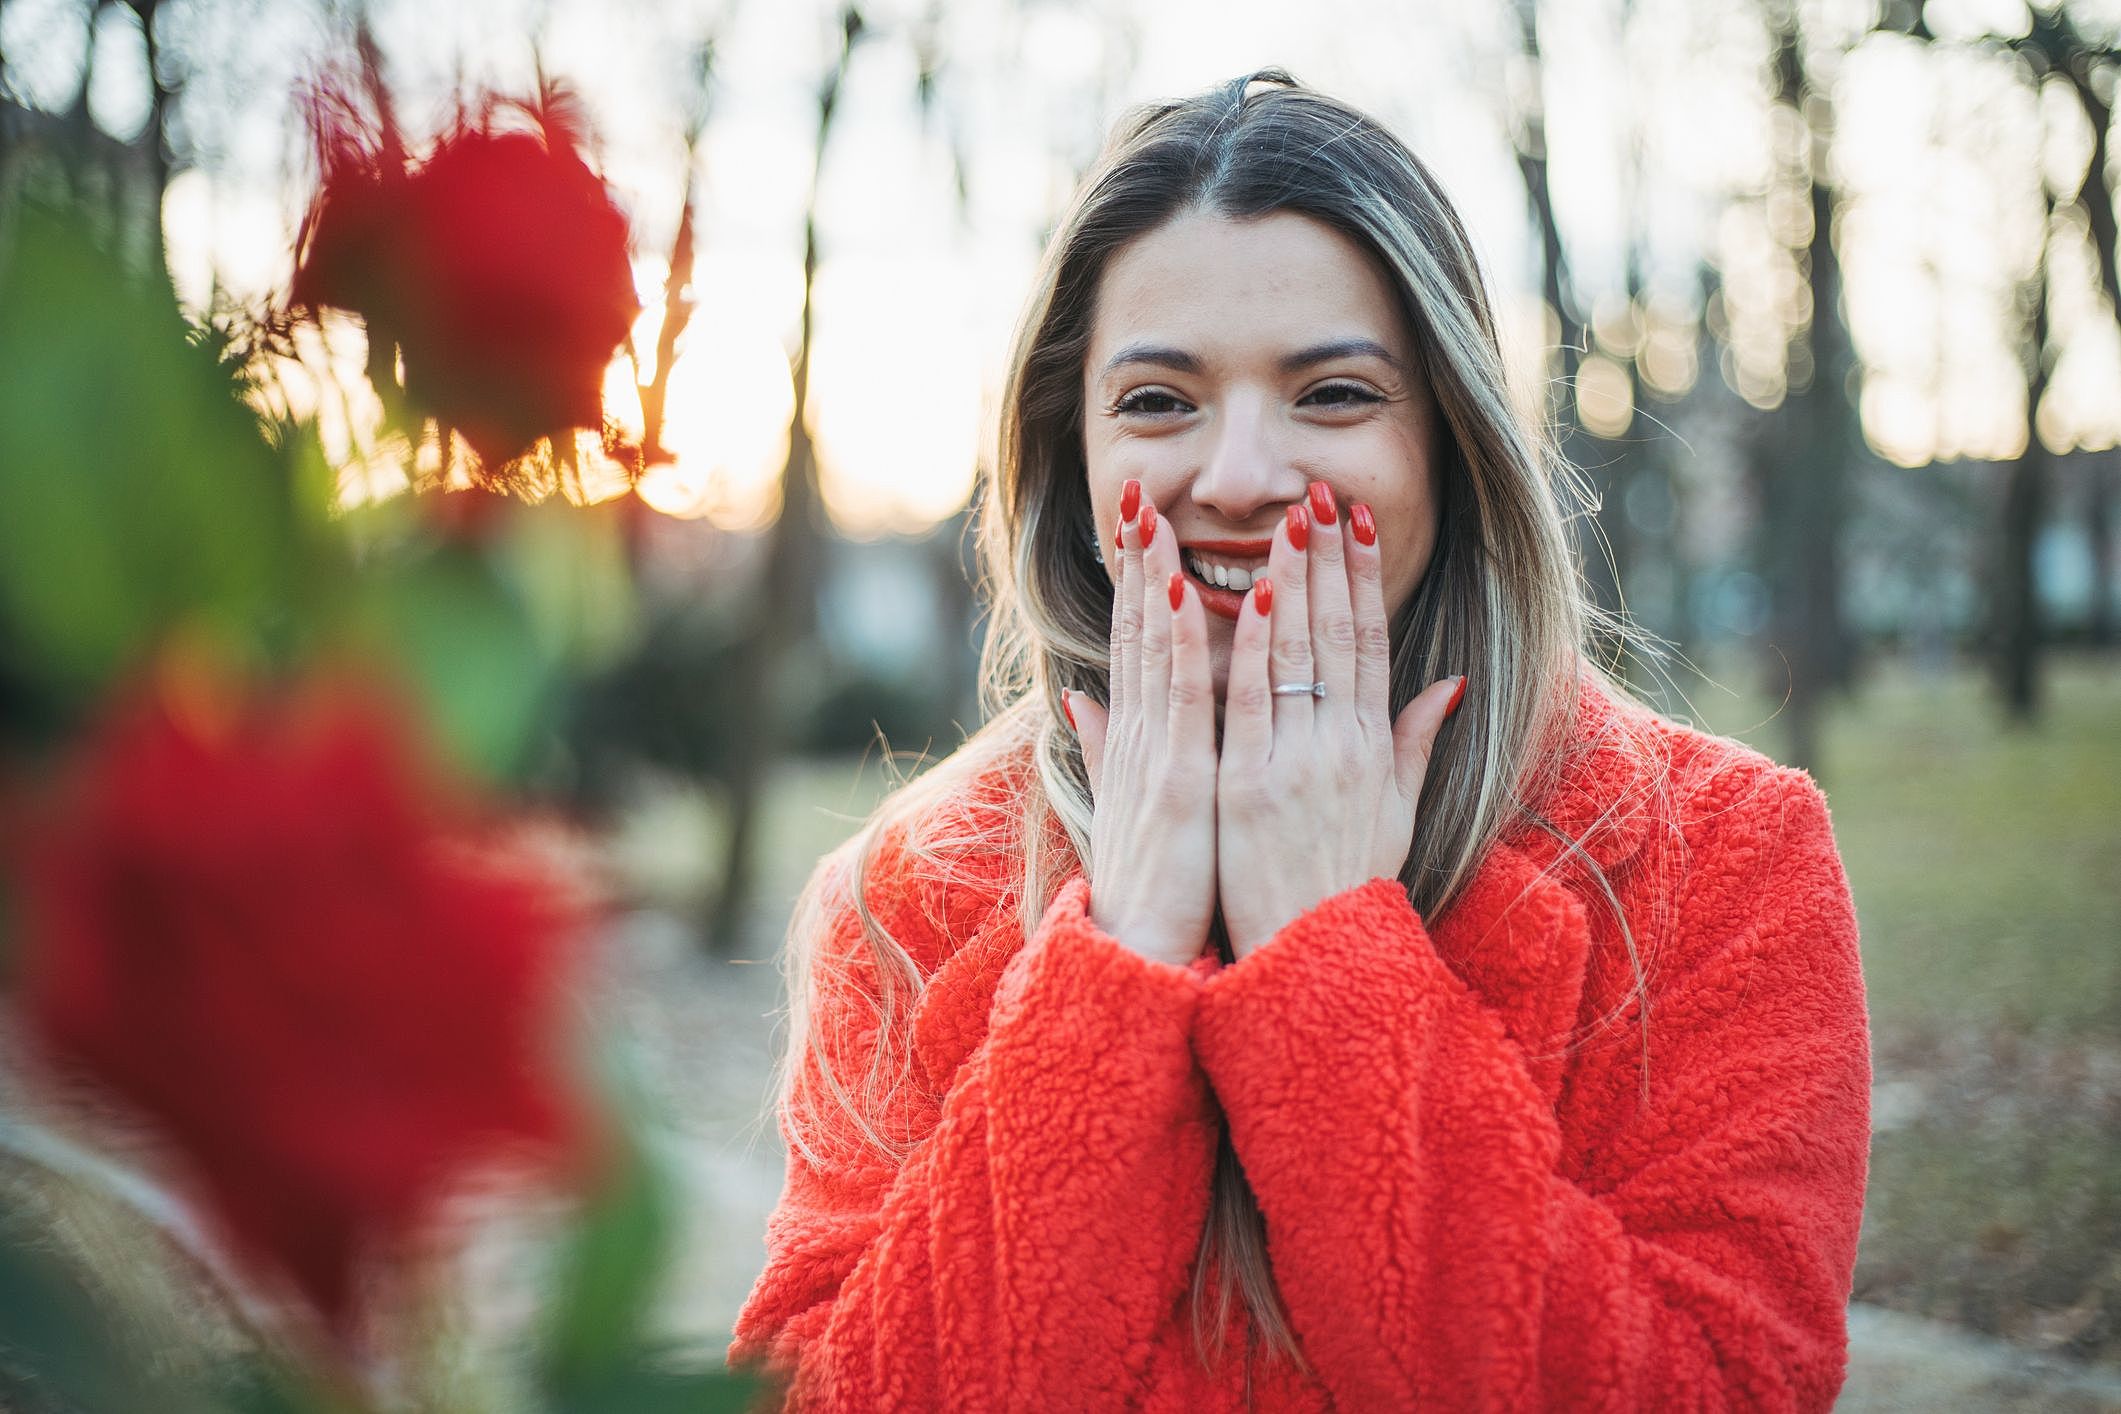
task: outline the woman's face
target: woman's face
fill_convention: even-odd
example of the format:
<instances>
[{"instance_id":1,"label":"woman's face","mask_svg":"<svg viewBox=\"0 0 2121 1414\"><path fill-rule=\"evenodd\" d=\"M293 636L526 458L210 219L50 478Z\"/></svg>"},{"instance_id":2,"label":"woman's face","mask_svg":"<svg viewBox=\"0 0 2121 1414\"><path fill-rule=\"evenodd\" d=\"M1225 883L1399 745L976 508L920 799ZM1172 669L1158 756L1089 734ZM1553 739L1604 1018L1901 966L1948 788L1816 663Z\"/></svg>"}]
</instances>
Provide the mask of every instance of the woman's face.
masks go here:
<instances>
[{"instance_id":1,"label":"woman's face","mask_svg":"<svg viewBox=\"0 0 2121 1414\"><path fill-rule=\"evenodd\" d=\"M1272 532L1315 480L1331 486L1345 528L1347 508L1365 502L1375 517L1388 616L1397 616L1430 563L1436 537L1438 494L1433 462L1435 415L1393 287L1362 245L1309 217L1283 211L1243 222L1194 211L1126 244L1109 260L1098 285L1085 379L1084 447L1094 522L1104 538L1108 574L1118 571L1111 544L1124 482L1136 478L1182 549L1187 573L1205 593L1212 673L1218 699L1225 695L1239 594L1214 592L1214 580L1201 580L1202 561L1253 571L1264 568Z\"/></svg>"}]
</instances>

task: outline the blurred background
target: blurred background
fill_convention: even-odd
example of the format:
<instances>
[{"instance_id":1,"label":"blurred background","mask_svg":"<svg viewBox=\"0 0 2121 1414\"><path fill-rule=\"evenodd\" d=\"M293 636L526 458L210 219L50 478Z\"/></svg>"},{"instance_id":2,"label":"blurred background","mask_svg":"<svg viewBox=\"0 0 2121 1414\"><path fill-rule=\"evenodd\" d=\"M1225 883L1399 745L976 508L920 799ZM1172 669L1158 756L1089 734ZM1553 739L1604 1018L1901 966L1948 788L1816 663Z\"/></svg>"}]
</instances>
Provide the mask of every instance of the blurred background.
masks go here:
<instances>
[{"instance_id":1,"label":"blurred background","mask_svg":"<svg viewBox=\"0 0 2121 1414\"><path fill-rule=\"evenodd\" d=\"M948 753L972 726L980 614L966 533L1013 331L1043 240L1122 109L1274 64L1385 119L1441 176L1484 254L1525 415L1549 420L1598 495L1574 522L1593 592L1673 651L1620 664L1662 710L1811 770L1828 792L1860 916L1875 1035L1875 1138L1847 1408L2121 1408L2121 680L2114 502L2121 480L2121 276L2117 276L2113 112L2121 69L2121 4L1958 0L1484 0L1480 3L1106 3L493 0L0 0L0 209L54 188L92 205L129 263L167 270L187 320L240 349L261 420L311 425L346 513L460 477L450 435L407 436L356 318L330 314L286 340L245 340L284 301L319 164L300 95L320 65L363 54L413 143L439 132L477 91L573 90L600 170L628 214L640 318L605 380L605 414L637 460L588 435L515 492L624 525L615 559L569 566L565 604L623 601L625 629L578 663L527 780L572 812L619 904L598 1002L636 1042L685 1178L680 1260L659 1309L672 1336L718 1348L757 1269L783 1157L766 1104L781 931L802 880L895 780ZM505 654L479 660L498 699L518 687Z\"/></svg>"}]
</instances>

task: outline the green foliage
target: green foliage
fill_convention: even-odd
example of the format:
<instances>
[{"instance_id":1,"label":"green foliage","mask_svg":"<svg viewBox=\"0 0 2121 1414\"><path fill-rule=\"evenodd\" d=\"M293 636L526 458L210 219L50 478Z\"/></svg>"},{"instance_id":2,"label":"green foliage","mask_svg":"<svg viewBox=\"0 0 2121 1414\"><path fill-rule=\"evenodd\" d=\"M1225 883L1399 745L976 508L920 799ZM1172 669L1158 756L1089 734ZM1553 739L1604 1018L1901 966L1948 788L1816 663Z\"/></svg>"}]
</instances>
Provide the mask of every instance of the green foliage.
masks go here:
<instances>
[{"instance_id":1,"label":"green foliage","mask_svg":"<svg viewBox=\"0 0 2121 1414\"><path fill-rule=\"evenodd\" d=\"M570 676L612 662L634 638L631 585L617 516L494 498L488 534L458 536L435 528L416 497L340 515L332 473L308 424L262 424L241 396L242 373L181 317L167 279L138 277L95 243L78 214L25 205L0 269L0 503L0 727L13 736L57 737L118 681L173 641L207 645L222 660L269 675L348 657L408 684L451 758L492 782L521 780L556 720Z\"/></svg>"},{"instance_id":2,"label":"green foliage","mask_svg":"<svg viewBox=\"0 0 2121 1414\"><path fill-rule=\"evenodd\" d=\"M321 552L296 504L297 466L316 457L313 441L300 437L277 449L267 445L213 348L184 324L166 280L136 278L59 211L24 205L0 279L0 524L0 618L17 641L14 667L47 693L70 705L85 702L179 621L246 657L263 656L283 637Z\"/></svg>"},{"instance_id":3,"label":"green foliage","mask_svg":"<svg viewBox=\"0 0 2121 1414\"><path fill-rule=\"evenodd\" d=\"M759 1396L766 1386L756 1377L727 1370L671 1371L646 1363L608 1371L602 1378L554 1391L552 1406L556 1414L740 1414L758 1407Z\"/></svg>"},{"instance_id":4,"label":"green foliage","mask_svg":"<svg viewBox=\"0 0 2121 1414\"><path fill-rule=\"evenodd\" d=\"M557 1298L541 1351L540 1381L549 1407L560 1414L654 1414L749 1409L762 1384L757 1378L724 1369L682 1370L648 1337L647 1327L668 1259L677 1239L676 1187L654 1138L645 1091L622 1052L608 1055L616 1095L608 1110L622 1126L615 1175L572 1235L563 1263Z\"/></svg>"},{"instance_id":5,"label":"green foliage","mask_svg":"<svg viewBox=\"0 0 2121 1414\"><path fill-rule=\"evenodd\" d=\"M396 661L416 689L430 724L458 761L493 779L507 779L523 766L557 685L552 661L539 650L519 601L478 552L446 545L378 562L365 575L351 601L352 638L370 658Z\"/></svg>"}]
</instances>

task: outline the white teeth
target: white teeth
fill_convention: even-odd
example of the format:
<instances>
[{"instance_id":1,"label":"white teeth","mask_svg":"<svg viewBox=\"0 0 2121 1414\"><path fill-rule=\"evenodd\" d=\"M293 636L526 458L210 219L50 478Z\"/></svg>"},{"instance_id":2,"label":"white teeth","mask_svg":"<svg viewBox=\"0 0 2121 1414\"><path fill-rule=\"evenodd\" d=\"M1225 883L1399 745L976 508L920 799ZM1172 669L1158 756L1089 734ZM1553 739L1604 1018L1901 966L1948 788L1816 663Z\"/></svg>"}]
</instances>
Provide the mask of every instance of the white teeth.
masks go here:
<instances>
[{"instance_id":1,"label":"white teeth","mask_svg":"<svg viewBox=\"0 0 2121 1414\"><path fill-rule=\"evenodd\" d=\"M1187 567L1203 582L1242 593L1252 586L1255 575L1254 571L1239 567L1233 567L1210 563L1188 552L1184 557Z\"/></svg>"}]
</instances>

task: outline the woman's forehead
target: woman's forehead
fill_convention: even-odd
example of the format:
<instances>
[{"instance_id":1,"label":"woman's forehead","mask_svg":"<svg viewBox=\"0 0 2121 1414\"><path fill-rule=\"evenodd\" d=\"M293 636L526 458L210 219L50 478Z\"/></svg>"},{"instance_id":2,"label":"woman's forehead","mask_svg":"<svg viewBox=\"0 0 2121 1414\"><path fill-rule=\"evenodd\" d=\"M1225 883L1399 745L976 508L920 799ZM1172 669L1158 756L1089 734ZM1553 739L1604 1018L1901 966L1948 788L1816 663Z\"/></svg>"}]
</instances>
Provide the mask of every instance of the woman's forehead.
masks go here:
<instances>
[{"instance_id":1,"label":"woman's forehead","mask_svg":"<svg viewBox=\"0 0 2121 1414\"><path fill-rule=\"evenodd\" d=\"M1179 217L1137 238L1113 254L1100 281L1086 370L1093 378L1118 369L1114 361L1139 348L1189 354L1205 373L1220 365L1264 361L1278 365L1295 355L1337 343L1354 355L1365 342L1404 361L1409 353L1397 314L1399 302L1374 257L1353 239L1305 215L1281 212L1240 221L1200 212Z\"/></svg>"}]
</instances>

